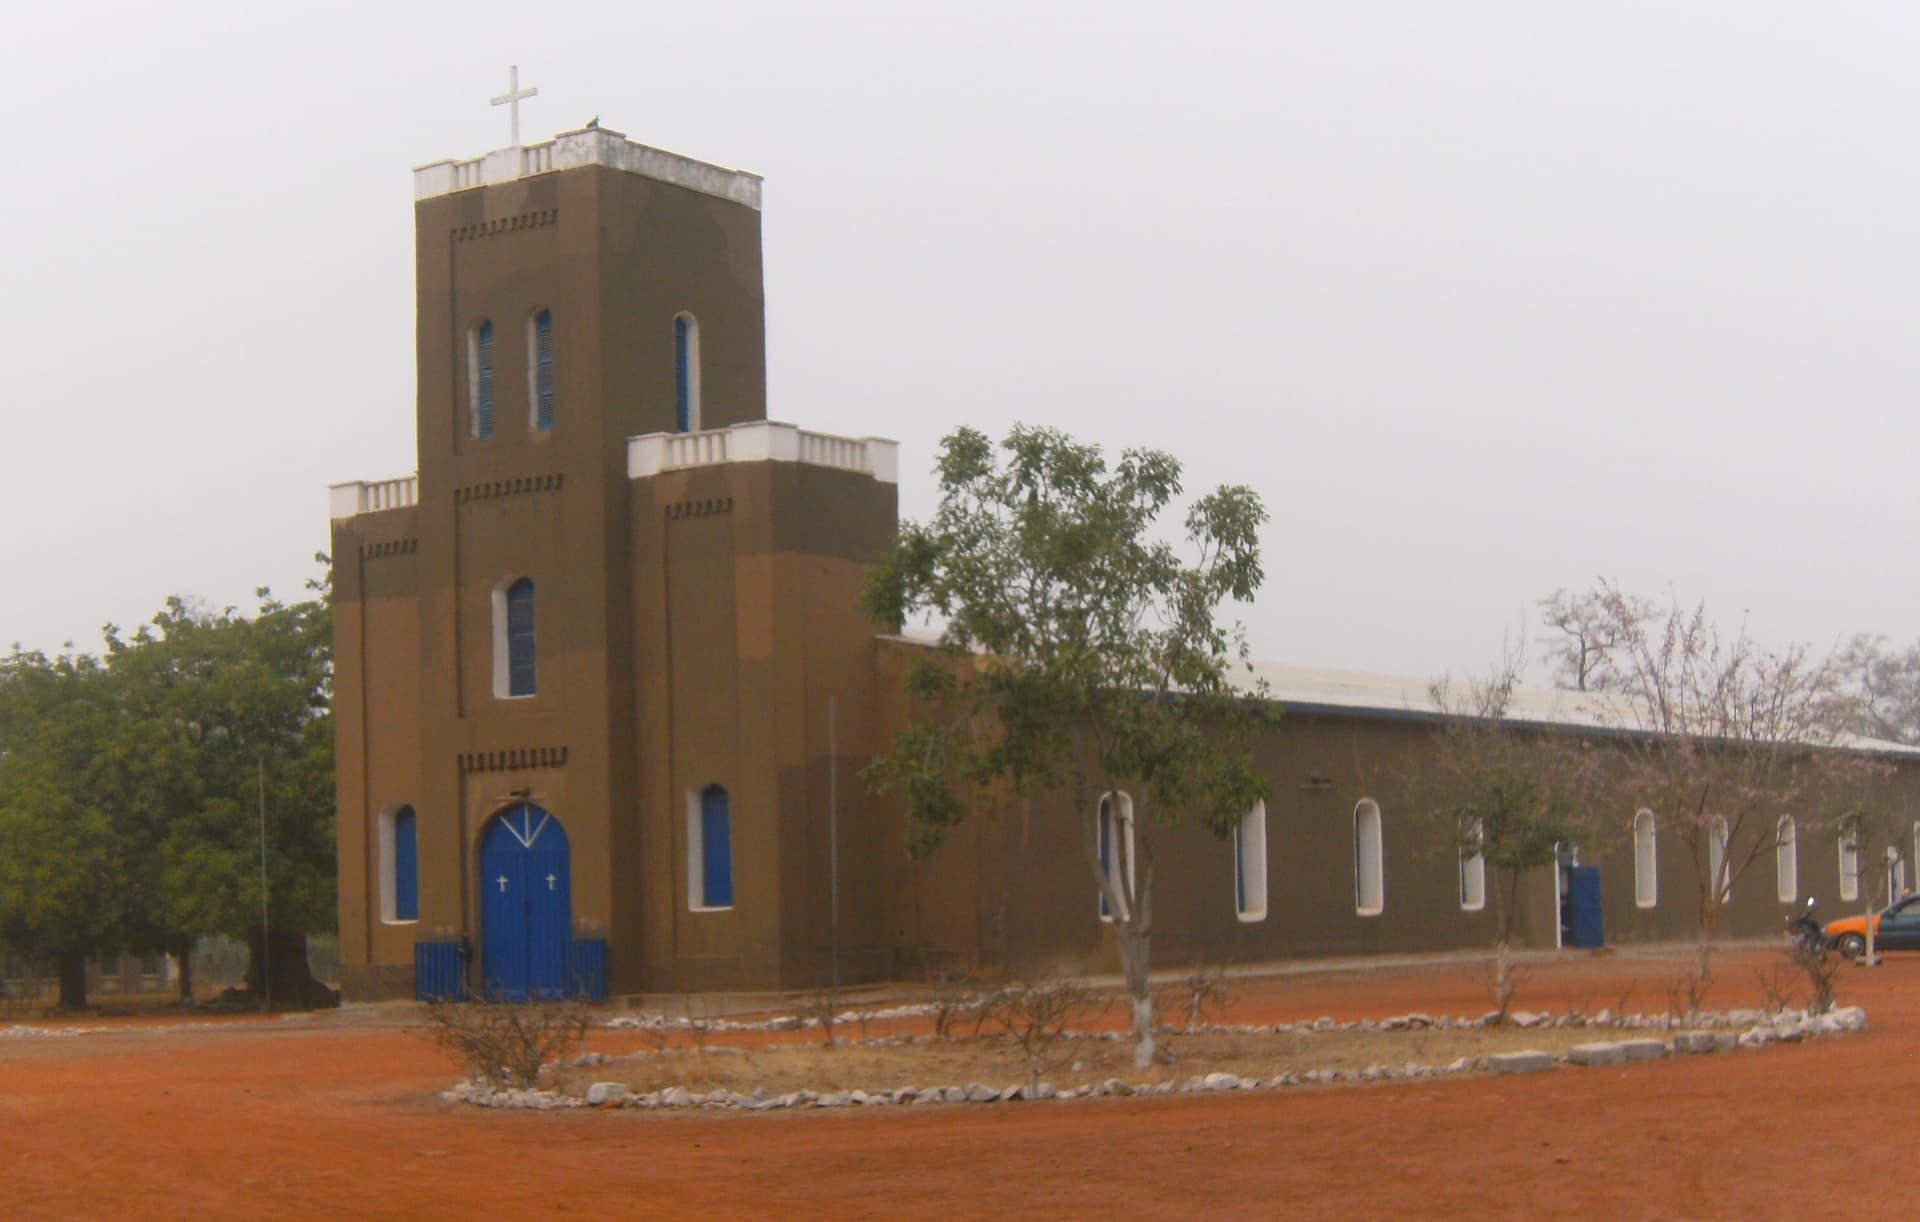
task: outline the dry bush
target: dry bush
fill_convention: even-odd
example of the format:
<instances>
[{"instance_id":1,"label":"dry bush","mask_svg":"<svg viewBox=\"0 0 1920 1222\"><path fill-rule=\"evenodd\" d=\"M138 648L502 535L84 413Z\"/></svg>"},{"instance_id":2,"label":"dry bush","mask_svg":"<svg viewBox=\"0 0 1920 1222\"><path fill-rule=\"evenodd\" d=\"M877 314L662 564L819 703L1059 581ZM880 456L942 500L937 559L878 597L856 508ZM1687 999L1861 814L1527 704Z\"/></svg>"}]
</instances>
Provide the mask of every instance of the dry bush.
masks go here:
<instances>
[{"instance_id":1,"label":"dry bush","mask_svg":"<svg viewBox=\"0 0 1920 1222\"><path fill-rule=\"evenodd\" d=\"M936 1036L944 1042L953 1039L953 1026L967 1016L976 1016L976 1034L978 1027L977 1017L982 1005L982 997L967 977L943 971L936 980L931 1001L933 1026Z\"/></svg>"},{"instance_id":2,"label":"dry bush","mask_svg":"<svg viewBox=\"0 0 1920 1222\"><path fill-rule=\"evenodd\" d=\"M831 1048L835 1047L834 1026L839 1017L840 1005L837 991L828 987L816 990L807 996L802 1007L803 1015L816 1021L822 1033L824 1046Z\"/></svg>"},{"instance_id":3,"label":"dry bush","mask_svg":"<svg viewBox=\"0 0 1920 1222\"><path fill-rule=\"evenodd\" d=\"M715 1020L710 1003L703 995L689 995L684 999L685 1023L697 1057L704 1060L708 1043L715 1026Z\"/></svg>"},{"instance_id":4,"label":"dry bush","mask_svg":"<svg viewBox=\"0 0 1920 1222\"><path fill-rule=\"evenodd\" d=\"M1771 965L1764 969L1756 969L1754 974L1764 996L1763 1009L1768 1015L1776 1014L1790 1007L1796 999L1799 986L1798 973L1791 962Z\"/></svg>"},{"instance_id":5,"label":"dry bush","mask_svg":"<svg viewBox=\"0 0 1920 1222\"><path fill-rule=\"evenodd\" d=\"M563 1061L583 1043L591 1015L585 1003L567 998L519 1003L459 1003L436 999L426 1004L431 1038L474 1078L496 1089L513 1087L535 1089L544 1063Z\"/></svg>"},{"instance_id":6,"label":"dry bush","mask_svg":"<svg viewBox=\"0 0 1920 1222\"><path fill-rule=\"evenodd\" d=\"M1838 951L1823 940L1810 944L1802 939L1792 939L1786 949L1787 969L1803 979L1808 995L1808 1011L1818 1014L1825 1013L1834 1008L1837 976L1845 960Z\"/></svg>"},{"instance_id":7,"label":"dry bush","mask_svg":"<svg viewBox=\"0 0 1920 1222\"><path fill-rule=\"evenodd\" d=\"M990 1017L1006 1038L1020 1048L1029 1069L1031 1089L1037 1092L1044 1072L1065 1060L1056 1051L1056 1046L1072 1021L1095 1018L1107 1006L1087 986L1075 980L1020 980L997 991Z\"/></svg>"},{"instance_id":8,"label":"dry bush","mask_svg":"<svg viewBox=\"0 0 1920 1222\"><path fill-rule=\"evenodd\" d=\"M1184 1032L1194 1033L1204 1019L1218 1021L1223 1018L1232 999L1232 992L1226 985L1222 968L1195 963L1187 975L1163 988L1155 1008L1167 1014L1185 1013Z\"/></svg>"},{"instance_id":9,"label":"dry bush","mask_svg":"<svg viewBox=\"0 0 1920 1222\"><path fill-rule=\"evenodd\" d=\"M1683 1020L1690 1023L1696 1020L1703 1006L1711 983L1696 970L1690 970L1666 985L1667 1009L1667 1022L1669 1029L1678 1026Z\"/></svg>"}]
</instances>

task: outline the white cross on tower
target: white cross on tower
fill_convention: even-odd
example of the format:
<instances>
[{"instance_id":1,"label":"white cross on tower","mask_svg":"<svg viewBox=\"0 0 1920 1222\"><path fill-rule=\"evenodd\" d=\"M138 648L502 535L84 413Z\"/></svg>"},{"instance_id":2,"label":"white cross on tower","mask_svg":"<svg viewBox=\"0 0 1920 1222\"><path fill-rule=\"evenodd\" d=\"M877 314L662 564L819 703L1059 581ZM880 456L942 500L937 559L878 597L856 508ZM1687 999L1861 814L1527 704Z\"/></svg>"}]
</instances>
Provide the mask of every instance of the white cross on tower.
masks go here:
<instances>
[{"instance_id":1,"label":"white cross on tower","mask_svg":"<svg viewBox=\"0 0 1920 1222\"><path fill-rule=\"evenodd\" d=\"M505 893L509 879L503 874L496 879L501 893Z\"/></svg>"},{"instance_id":2,"label":"white cross on tower","mask_svg":"<svg viewBox=\"0 0 1920 1222\"><path fill-rule=\"evenodd\" d=\"M510 112L511 147L521 147L518 116L518 105L521 100L537 96L538 90L532 87L522 90L518 87L517 65L511 65L510 70L509 92L491 98L491 105L495 106L508 105Z\"/></svg>"}]
</instances>

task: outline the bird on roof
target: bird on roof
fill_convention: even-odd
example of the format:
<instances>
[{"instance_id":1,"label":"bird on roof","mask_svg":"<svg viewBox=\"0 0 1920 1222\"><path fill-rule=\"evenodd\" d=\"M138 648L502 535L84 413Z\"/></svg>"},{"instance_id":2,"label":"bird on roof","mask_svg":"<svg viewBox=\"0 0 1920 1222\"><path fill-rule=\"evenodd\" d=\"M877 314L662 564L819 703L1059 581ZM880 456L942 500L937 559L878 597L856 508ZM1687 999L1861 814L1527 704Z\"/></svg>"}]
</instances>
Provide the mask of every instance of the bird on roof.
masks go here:
<instances>
[{"instance_id":1,"label":"bird on roof","mask_svg":"<svg viewBox=\"0 0 1920 1222\"><path fill-rule=\"evenodd\" d=\"M596 114L584 125L586 129L596 129L599 124L599 116Z\"/></svg>"}]
</instances>

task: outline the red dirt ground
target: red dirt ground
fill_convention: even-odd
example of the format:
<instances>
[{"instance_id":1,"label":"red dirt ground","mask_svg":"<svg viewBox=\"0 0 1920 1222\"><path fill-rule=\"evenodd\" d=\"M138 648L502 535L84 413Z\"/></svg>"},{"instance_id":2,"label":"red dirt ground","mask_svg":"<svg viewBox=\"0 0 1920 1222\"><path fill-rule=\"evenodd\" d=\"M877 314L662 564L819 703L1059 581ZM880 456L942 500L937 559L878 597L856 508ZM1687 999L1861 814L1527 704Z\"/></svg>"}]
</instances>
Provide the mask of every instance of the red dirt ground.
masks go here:
<instances>
[{"instance_id":1,"label":"red dirt ground","mask_svg":"<svg viewBox=\"0 0 1920 1222\"><path fill-rule=\"evenodd\" d=\"M728 1114L490 1112L436 1101L456 1073L418 1031L376 1022L365 1011L200 1028L127 1019L81 1037L0 1039L0 1207L9 1216L457 1217L565 1213L782 1217L1142 1215L1319 1218L1881 1218L1912 1215L1920 1189L1913 1118L1920 1082L1920 957L1889 957L1883 969L1845 971L1840 1000L1868 1008L1868 1031L1796 1046L1533 1076L1064 1103ZM1482 1011L1481 969L1455 966L1240 981L1236 1021ZM1541 965L1518 1003L1533 1009L1613 1006L1630 983L1632 1010L1660 1012L1684 957L1620 956ZM1723 955L1709 1007L1759 1003L1753 969L1773 955ZM605 1032L596 1046L622 1052L632 1041Z\"/></svg>"}]
</instances>

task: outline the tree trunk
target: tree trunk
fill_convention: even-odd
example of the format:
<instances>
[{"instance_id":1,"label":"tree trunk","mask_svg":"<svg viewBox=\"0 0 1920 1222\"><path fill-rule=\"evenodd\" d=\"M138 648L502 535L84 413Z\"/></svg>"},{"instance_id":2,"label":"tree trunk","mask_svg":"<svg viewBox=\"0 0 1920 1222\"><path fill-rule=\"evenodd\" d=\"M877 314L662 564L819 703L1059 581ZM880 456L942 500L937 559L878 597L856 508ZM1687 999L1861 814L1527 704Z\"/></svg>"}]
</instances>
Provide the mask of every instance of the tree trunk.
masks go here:
<instances>
[{"instance_id":1,"label":"tree trunk","mask_svg":"<svg viewBox=\"0 0 1920 1222\"><path fill-rule=\"evenodd\" d=\"M1150 935L1138 933L1133 928L1132 919L1115 921L1131 1017L1131 1032L1135 1043L1134 1064L1137 1069L1148 1069L1154 1064L1155 1042L1149 974L1150 954Z\"/></svg>"},{"instance_id":2,"label":"tree trunk","mask_svg":"<svg viewBox=\"0 0 1920 1222\"><path fill-rule=\"evenodd\" d=\"M339 1005L339 994L314 978L308 965L305 933L272 931L270 952L263 954L260 932L256 927L249 935L249 961L246 977L247 992L254 1001L275 1007L298 1008L319 1008ZM265 982L270 987L263 990L262 963L269 967Z\"/></svg>"},{"instance_id":3,"label":"tree trunk","mask_svg":"<svg viewBox=\"0 0 1920 1222\"><path fill-rule=\"evenodd\" d=\"M181 1005L190 1006L195 1003L192 972L192 959L193 939L185 935L170 935L166 940L166 951L178 963L177 1000Z\"/></svg>"},{"instance_id":4,"label":"tree trunk","mask_svg":"<svg viewBox=\"0 0 1920 1222\"><path fill-rule=\"evenodd\" d=\"M87 961L84 952L70 951L60 954L58 961L59 985L59 1007L64 1010L79 1010L87 1008Z\"/></svg>"},{"instance_id":5,"label":"tree trunk","mask_svg":"<svg viewBox=\"0 0 1920 1222\"><path fill-rule=\"evenodd\" d=\"M1496 947L1495 983L1496 1006L1500 1021L1505 1022L1509 1012L1513 991L1511 976L1512 969L1509 939L1504 935L1499 938Z\"/></svg>"}]
</instances>

